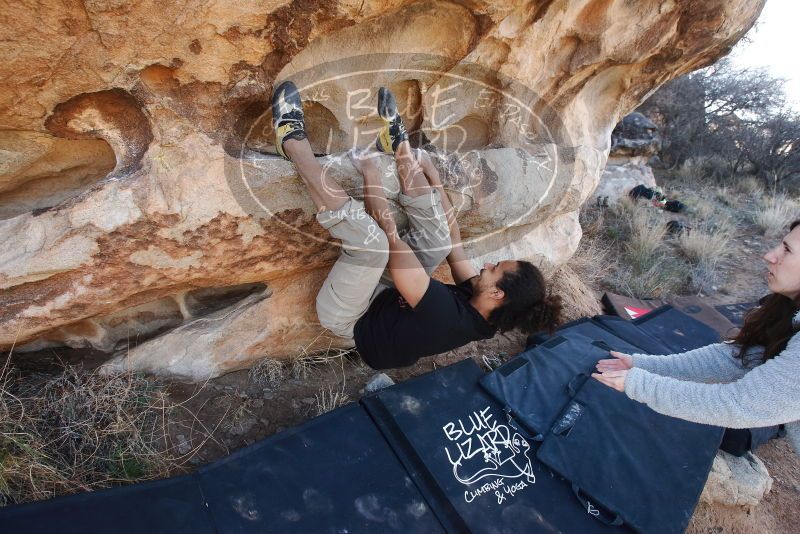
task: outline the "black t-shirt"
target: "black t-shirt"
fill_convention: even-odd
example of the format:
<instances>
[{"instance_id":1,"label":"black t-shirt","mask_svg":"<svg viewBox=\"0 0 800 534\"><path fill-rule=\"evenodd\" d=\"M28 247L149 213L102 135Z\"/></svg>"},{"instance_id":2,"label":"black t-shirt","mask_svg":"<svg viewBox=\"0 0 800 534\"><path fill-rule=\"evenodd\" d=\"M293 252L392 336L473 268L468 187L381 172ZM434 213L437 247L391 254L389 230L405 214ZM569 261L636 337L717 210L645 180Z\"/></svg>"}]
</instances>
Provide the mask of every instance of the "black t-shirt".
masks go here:
<instances>
[{"instance_id":1,"label":"black t-shirt","mask_svg":"<svg viewBox=\"0 0 800 534\"><path fill-rule=\"evenodd\" d=\"M384 290L373 300L366 313L355 323L354 338L358 351L366 363L375 369L385 369L411 365L421 357L437 354L462 346L474 340L491 338L496 331L468 301L473 296L469 279L458 285L445 284L431 279L427 290L415 308L410 307L394 286Z\"/></svg>"}]
</instances>

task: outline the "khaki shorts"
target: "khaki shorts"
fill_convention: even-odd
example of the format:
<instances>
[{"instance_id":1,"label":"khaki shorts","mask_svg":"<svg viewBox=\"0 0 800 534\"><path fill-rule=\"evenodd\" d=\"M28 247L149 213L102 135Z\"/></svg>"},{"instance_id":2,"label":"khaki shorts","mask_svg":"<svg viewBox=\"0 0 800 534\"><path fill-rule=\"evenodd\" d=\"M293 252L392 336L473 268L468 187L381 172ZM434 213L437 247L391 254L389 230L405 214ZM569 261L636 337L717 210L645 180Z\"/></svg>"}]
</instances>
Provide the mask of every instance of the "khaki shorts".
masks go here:
<instances>
[{"instance_id":1,"label":"khaki shorts","mask_svg":"<svg viewBox=\"0 0 800 534\"><path fill-rule=\"evenodd\" d=\"M367 310L373 299L383 290L393 285L387 267L389 253L388 239L379 226L366 211L362 201L350 198L340 209L317 213L317 220L335 238L341 240L342 251L323 284L316 298L317 313L321 325L340 337L352 340L354 325ZM451 248L449 229L438 190L432 188L429 193L415 197L399 194L399 203L408 216L409 230L402 238L413 250L429 276L447 256Z\"/></svg>"}]
</instances>

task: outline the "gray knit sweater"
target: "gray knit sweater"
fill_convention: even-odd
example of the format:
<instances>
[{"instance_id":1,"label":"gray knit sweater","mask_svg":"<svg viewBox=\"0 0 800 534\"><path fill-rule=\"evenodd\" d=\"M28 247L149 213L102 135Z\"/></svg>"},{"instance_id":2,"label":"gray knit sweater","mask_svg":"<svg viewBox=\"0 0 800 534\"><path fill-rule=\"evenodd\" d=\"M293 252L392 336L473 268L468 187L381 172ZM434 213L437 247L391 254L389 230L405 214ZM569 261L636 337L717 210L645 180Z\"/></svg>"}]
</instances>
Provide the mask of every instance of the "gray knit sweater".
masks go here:
<instances>
[{"instance_id":1,"label":"gray knit sweater","mask_svg":"<svg viewBox=\"0 0 800 534\"><path fill-rule=\"evenodd\" d=\"M763 364L758 364L763 348L755 347L748 351L745 361L755 363L742 365L742 361L736 357L739 347L730 343L718 343L679 354L665 355L632 354L634 367L629 371L625 384L625 392L630 398L646 404L659 413L695 422L733 428L751 428L786 424L787 435L796 453L800 455L800 333L796 333L789 341L785 350ZM795 325L800 323L800 311L794 318Z\"/></svg>"}]
</instances>

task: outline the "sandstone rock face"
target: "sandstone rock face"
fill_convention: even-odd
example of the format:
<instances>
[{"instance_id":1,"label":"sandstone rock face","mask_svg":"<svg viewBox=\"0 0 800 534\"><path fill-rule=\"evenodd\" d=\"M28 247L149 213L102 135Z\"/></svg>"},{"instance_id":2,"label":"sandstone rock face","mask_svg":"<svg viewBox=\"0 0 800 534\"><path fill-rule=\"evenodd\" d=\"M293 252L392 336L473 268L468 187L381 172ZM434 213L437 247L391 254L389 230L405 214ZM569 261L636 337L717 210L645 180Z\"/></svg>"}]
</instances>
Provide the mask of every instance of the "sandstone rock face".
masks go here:
<instances>
[{"instance_id":1,"label":"sandstone rock face","mask_svg":"<svg viewBox=\"0 0 800 534\"><path fill-rule=\"evenodd\" d=\"M629 191L641 183L653 189L657 185L652 169L646 162L638 158L609 158L607 165L603 171L599 182L592 196L596 204L605 205L615 202L626 196Z\"/></svg>"},{"instance_id":2,"label":"sandstone rock face","mask_svg":"<svg viewBox=\"0 0 800 534\"><path fill-rule=\"evenodd\" d=\"M648 118L637 111L625 116L615 127L611 135L611 143L610 156L634 157L639 156L647 157L655 155L660 150L661 142L657 132L657 126Z\"/></svg>"},{"instance_id":3,"label":"sandstone rock face","mask_svg":"<svg viewBox=\"0 0 800 534\"><path fill-rule=\"evenodd\" d=\"M4 63L0 67L0 348L65 344L110 348L163 333L128 352L114 364L199 378L218 375L265 356L289 358L301 348L343 341L325 341L313 310L314 295L339 251L314 219L314 208L292 165L275 156L267 100L277 80L296 78L303 94L311 144L327 170L354 196L360 196L360 178L342 154L352 146L372 143L378 121L372 110L378 85L394 89L415 143L434 151L472 254L479 259L513 255L556 266L569 258L581 237L576 212L595 188L606 161L612 126L657 86L723 56L754 22L764 2L710 0L502 2L265 0L244 3L146 0L134 3L99 0L73 3L34 2L0 16ZM399 189L389 156L381 160L390 199ZM198 294L227 306L191 306Z\"/></svg>"},{"instance_id":4,"label":"sandstone rock face","mask_svg":"<svg viewBox=\"0 0 800 534\"><path fill-rule=\"evenodd\" d=\"M604 204L617 201L637 185L642 184L652 188L656 186L655 178L652 170L647 164L648 158L656 154L660 150L661 142L657 132L657 126L641 113L635 112L626 116L614 128L611 135L611 146L607 164L602 174L599 182L592 196L597 203Z\"/></svg>"},{"instance_id":5,"label":"sandstone rock face","mask_svg":"<svg viewBox=\"0 0 800 534\"><path fill-rule=\"evenodd\" d=\"M773 480L761 459L752 453L748 453L741 457L736 457L723 451L719 451L714 461L708 480L701 496L701 501L710 504L716 503L731 506L738 506L751 507L757 505L771 491Z\"/></svg>"}]
</instances>

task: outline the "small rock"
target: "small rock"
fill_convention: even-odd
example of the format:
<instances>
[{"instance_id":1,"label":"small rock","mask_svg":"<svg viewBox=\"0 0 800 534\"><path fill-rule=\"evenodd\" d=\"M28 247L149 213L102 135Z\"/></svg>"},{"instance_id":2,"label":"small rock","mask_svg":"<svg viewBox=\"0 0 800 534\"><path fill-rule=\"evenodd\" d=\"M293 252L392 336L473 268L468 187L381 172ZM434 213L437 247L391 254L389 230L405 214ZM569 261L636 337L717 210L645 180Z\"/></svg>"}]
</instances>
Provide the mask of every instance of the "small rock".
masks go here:
<instances>
[{"instance_id":1,"label":"small rock","mask_svg":"<svg viewBox=\"0 0 800 534\"><path fill-rule=\"evenodd\" d=\"M250 405L254 408L262 408L265 402L261 399L255 399L250 402Z\"/></svg>"},{"instance_id":2,"label":"small rock","mask_svg":"<svg viewBox=\"0 0 800 534\"><path fill-rule=\"evenodd\" d=\"M178 453L182 455L187 453L191 450L191 446L184 435L181 434L176 436L177 442L177 449Z\"/></svg>"},{"instance_id":3,"label":"small rock","mask_svg":"<svg viewBox=\"0 0 800 534\"><path fill-rule=\"evenodd\" d=\"M263 418L259 418L259 421L264 427L268 427L269 425L269 420L265 418L261 417Z\"/></svg>"},{"instance_id":4,"label":"small rock","mask_svg":"<svg viewBox=\"0 0 800 534\"><path fill-rule=\"evenodd\" d=\"M394 381L390 377L384 373L378 373L369 379L365 386L364 391L367 393L373 393L388 387L394 385Z\"/></svg>"},{"instance_id":5,"label":"small rock","mask_svg":"<svg viewBox=\"0 0 800 534\"><path fill-rule=\"evenodd\" d=\"M309 397L301 399L301 403L305 404L306 405L311 405L315 404L316 400L315 399L311 397Z\"/></svg>"},{"instance_id":6,"label":"small rock","mask_svg":"<svg viewBox=\"0 0 800 534\"><path fill-rule=\"evenodd\" d=\"M250 415L246 415L230 427L229 434L233 436L240 436L249 432L256 423L257 421L256 417Z\"/></svg>"},{"instance_id":7,"label":"small rock","mask_svg":"<svg viewBox=\"0 0 800 534\"><path fill-rule=\"evenodd\" d=\"M773 480L763 462L751 452L741 457L736 457L720 450L715 459L705 487L700 500L709 504L717 503L730 506L742 506L749 507L757 505L771 491Z\"/></svg>"}]
</instances>

